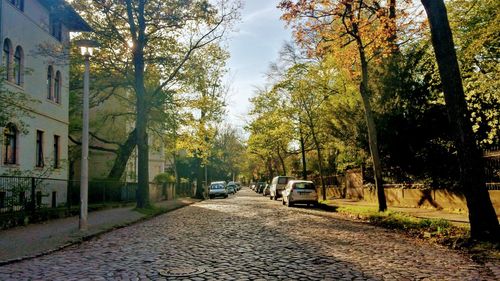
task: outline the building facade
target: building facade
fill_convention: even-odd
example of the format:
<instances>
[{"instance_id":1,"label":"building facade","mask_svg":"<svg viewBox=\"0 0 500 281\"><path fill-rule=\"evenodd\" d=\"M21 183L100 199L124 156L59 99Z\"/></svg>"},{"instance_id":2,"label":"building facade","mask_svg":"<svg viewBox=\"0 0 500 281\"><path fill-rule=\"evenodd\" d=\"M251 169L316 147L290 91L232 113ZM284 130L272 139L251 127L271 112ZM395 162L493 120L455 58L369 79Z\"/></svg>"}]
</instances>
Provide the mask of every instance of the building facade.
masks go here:
<instances>
[{"instance_id":1,"label":"building facade","mask_svg":"<svg viewBox=\"0 0 500 281\"><path fill-rule=\"evenodd\" d=\"M1 59L4 78L2 88L13 95L24 93L29 98L35 101L24 105L30 114L19 120L10 120L3 129L1 151L0 174L19 174L56 179L50 186L44 186L44 193L49 194L42 204L62 204L66 202L68 171L68 163L69 85L69 54L70 32L87 32L91 30L87 23L78 15L70 5L63 0L0 0L0 35L2 46Z\"/></svg>"}]
</instances>

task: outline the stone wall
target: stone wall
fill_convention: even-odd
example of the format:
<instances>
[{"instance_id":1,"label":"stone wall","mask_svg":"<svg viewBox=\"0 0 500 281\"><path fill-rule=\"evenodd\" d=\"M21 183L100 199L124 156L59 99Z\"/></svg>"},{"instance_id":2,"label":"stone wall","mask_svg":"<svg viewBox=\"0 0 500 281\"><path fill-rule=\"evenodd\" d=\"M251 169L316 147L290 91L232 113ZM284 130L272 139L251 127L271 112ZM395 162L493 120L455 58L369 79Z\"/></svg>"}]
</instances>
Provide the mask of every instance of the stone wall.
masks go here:
<instances>
[{"instance_id":1,"label":"stone wall","mask_svg":"<svg viewBox=\"0 0 500 281\"><path fill-rule=\"evenodd\" d=\"M412 207L433 208L450 210L455 211L467 211L465 196L445 190L427 190L413 189L391 188L386 188L385 191L388 206L405 207ZM490 190L489 192L491 200L498 216L500 217L500 190ZM376 193L374 189L371 190L366 188L363 191L363 200L374 203L378 202Z\"/></svg>"},{"instance_id":2,"label":"stone wall","mask_svg":"<svg viewBox=\"0 0 500 281\"><path fill-rule=\"evenodd\" d=\"M162 184L150 183L149 193L150 199L152 202L156 202L166 200L173 200L174 198L174 188L175 184L173 183Z\"/></svg>"}]
</instances>

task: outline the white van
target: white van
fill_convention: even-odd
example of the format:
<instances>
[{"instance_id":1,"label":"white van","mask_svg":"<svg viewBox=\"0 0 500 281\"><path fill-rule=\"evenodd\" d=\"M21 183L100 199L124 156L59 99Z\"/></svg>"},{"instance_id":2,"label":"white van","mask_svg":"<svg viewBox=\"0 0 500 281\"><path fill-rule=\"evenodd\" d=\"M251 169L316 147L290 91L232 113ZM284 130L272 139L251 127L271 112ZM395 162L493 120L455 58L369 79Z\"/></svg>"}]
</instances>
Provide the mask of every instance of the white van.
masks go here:
<instances>
[{"instance_id":1,"label":"white van","mask_svg":"<svg viewBox=\"0 0 500 281\"><path fill-rule=\"evenodd\" d=\"M288 176L276 176L278 177L274 177L271 183L270 188L270 197L271 201L272 199L276 200L280 197L282 196L282 192L289 181L295 179L294 177Z\"/></svg>"}]
</instances>

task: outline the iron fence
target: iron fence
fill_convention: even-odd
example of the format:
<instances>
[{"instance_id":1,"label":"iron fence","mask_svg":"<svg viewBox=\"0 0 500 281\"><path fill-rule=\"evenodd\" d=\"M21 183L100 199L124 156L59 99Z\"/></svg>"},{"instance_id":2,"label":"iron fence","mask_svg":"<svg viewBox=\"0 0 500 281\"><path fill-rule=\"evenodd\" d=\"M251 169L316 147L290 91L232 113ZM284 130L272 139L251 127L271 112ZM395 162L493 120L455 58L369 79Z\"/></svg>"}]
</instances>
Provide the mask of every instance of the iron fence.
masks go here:
<instances>
[{"instance_id":1,"label":"iron fence","mask_svg":"<svg viewBox=\"0 0 500 281\"><path fill-rule=\"evenodd\" d=\"M134 202L136 198L137 183L110 181L89 181L88 186L88 204L95 204L115 202ZM79 205L80 199L80 181L68 181L68 188L67 205L72 206Z\"/></svg>"},{"instance_id":2,"label":"iron fence","mask_svg":"<svg viewBox=\"0 0 500 281\"><path fill-rule=\"evenodd\" d=\"M44 178L26 177L0 176L0 213L23 211L29 211L33 212L41 208L45 208L49 207L53 208L57 207L66 202L67 181L65 180Z\"/></svg>"},{"instance_id":3,"label":"iron fence","mask_svg":"<svg viewBox=\"0 0 500 281\"><path fill-rule=\"evenodd\" d=\"M70 216L78 214L80 202L80 181L71 181L59 179L30 177L0 176L0 229L8 228L29 223ZM89 181L88 192L88 199L89 209L101 208L103 204L120 204L136 201L137 183L110 181L94 181ZM150 200L154 202L164 200L170 200L180 196L193 196L192 182L182 182L176 189L173 183L163 184L149 183Z\"/></svg>"},{"instance_id":4,"label":"iron fence","mask_svg":"<svg viewBox=\"0 0 500 281\"><path fill-rule=\"evenodd\" d=\"M0 213L19 212L24 211L35 212L40 209L64 207L70 208L80 205L80 181L71 181L59 179L30 177L4 176L0 176ZM118 181L90 180L88 188L88 204L121 203L134 202L136 199L137 183L125 182ZM171 199L175 197L193 196L193 183L184 181L174 188L174 183L166 184L150 184L150 194L154 195L153 200L160 200Z\"/></svg>"},{"instance_id":5,"label":"iron fence","mask_svg":"<svg viewBox=\"0 0 500 281\"><path fill-rule=\"evenodd\" d=\"M489 190L500 190L500 148L496 147L495 149L489 150L484 151L483 157L485 165L485 169L486 183Z\"/></svg>"}]
</instances>

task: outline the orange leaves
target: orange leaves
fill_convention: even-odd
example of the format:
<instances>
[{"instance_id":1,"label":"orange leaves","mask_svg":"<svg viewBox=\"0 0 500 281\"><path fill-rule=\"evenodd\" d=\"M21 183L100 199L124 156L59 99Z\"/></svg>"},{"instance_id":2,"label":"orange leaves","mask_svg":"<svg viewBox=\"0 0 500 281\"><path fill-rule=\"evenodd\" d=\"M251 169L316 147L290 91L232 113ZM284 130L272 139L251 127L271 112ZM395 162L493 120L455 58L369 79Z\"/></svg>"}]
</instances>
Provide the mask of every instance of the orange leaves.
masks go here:
<instances>
[{"instance_id":1,"label":"orange leaves","mask_svg":"<svg viewBox=\"0 0 500 281\"><path fill-rule=\"evenodd\" d=\"M326 50L330 49L334 45L344 48L355 42L361 45L368 57L378 59L397 51L398 43L405 41L413 36L417 36L422 27L414 20L419 18L417 11L410 0L400 2L390 1L336 0L282 0L278 6L283 12L282 19L288 23L294 31L296 41L312 56L324 55Z\"/></svg>"}]
</instances>

